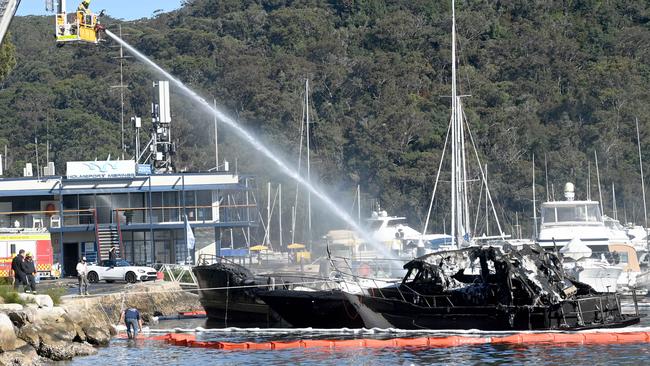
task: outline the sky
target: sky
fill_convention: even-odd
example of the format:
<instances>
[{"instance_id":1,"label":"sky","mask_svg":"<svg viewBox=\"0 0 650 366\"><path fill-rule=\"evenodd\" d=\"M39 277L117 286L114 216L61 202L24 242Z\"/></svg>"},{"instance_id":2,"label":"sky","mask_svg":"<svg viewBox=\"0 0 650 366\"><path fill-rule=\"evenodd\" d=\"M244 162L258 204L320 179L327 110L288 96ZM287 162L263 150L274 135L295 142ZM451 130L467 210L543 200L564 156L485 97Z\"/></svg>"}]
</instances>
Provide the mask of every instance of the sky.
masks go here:
<instances>
[{"instance_id":1,"label":"sky","mask_svg":"<svg viewBox=\"0 0 650 366\"><path fill-rule=\"evenodd\" d=\"M154 12L160 9L164 11L169 11L179 8L182 0L92 0L91 5L91 9L98 14L102 9L106 9L106 14L118 19L131 20L146 17L151 17ZM20 16L27 15L51 15L45 11L45 0L22 0L16 14ZM67 12L74 11L82 0L67 0Z\"/></svg>"}]
</instances>

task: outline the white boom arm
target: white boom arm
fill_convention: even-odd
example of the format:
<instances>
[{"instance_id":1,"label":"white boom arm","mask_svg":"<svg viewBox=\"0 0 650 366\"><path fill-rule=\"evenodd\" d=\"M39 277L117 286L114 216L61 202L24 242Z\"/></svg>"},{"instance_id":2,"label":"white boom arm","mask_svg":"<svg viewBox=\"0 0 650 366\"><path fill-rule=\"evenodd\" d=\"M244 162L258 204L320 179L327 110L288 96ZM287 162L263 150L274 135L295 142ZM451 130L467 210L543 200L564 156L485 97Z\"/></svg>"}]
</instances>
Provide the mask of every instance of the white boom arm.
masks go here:
<instances>
[{"instance_id":1,"label":"white boom arm","mask_svg":"<svg viewBox=\"0 0 650 366\"><path fill-rule=\"evenodd\" d=\"M20 4L20 0L0 0L0 44L1 44L15 14L19 4Z\"/></svg>"}]
</instances>

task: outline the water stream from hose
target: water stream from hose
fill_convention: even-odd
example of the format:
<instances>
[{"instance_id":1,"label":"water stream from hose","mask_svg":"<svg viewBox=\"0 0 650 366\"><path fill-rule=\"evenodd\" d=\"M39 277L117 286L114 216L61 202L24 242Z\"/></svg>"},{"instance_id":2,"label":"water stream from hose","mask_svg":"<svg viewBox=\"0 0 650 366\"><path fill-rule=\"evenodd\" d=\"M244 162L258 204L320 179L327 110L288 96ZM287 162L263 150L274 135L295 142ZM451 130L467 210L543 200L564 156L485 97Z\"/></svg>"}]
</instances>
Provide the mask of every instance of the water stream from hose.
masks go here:
<instances>
[{"instance_id":1,"label":"water stream from hose","mask_svg":"<svg viewBox=\"0 0 650 366\"><path fill-rule=\"evenodd\" d=\"M143 54L116 35L107 29L105 33L114 40L120 44L138 59L143 62L152 69L176 85L181 92L192 100L197 103L208 113L215 116L258 151L276 164L281 171L294 180L318 198L334 214L348 224L356 232L372 247L384 257L395 259L394 255L384 246L376 241L368 232L358 225L350 215L336 204L333 200L320 189L304 178L294 169L290 167L287 163L228 115L212 105L194 91Z\"/></svg>"}]
</instances>

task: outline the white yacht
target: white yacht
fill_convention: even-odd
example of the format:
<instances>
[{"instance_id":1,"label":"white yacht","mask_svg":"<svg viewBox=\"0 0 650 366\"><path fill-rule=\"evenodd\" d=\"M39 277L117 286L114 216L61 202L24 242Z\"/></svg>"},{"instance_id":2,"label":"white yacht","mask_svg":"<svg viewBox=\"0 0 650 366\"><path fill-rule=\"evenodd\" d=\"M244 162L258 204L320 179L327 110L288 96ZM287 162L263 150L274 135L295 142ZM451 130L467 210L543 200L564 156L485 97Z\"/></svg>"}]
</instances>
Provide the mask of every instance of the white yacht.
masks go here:
<instances>
[{"instance_id":1,"label":"white yacht","mask_svg":"<svg viewBox=\"0 0 650 366\"><path fill-rule=\"evenodd\" d=\"M368 221L368 227L375 240L384 244L392 250L401 252L407 250L409 246L413 247L419 244L424 246L427 251L439 249L451 245L452 239L451 235L441 234L423 234L419 231L407 225L405 217L389 216L385 210L373 211Z\"/></svg>"},{"instance_id":2,"label":"white yacht","mask_svg":"<svg viewBox=\"0 0 650 366\"><path fill-rule=\"evenodd\" d=\"M582 258L572 253L567 259L565 266L574 273L583 272L577 279L590 285L600 292L617 292L617 282L623 270L614 264L612 253L610 249L610 240L613 236L611 230L605 225L598 201L584 200L575 200L575 189L573 183L566 183L565 188L565 201L550 201L541 204L541 224L538 241L541 246L548 249L568 253L576 252L575 248L561 249L573 240L572 246L581 248L586 247L589 251L577 249L577 252L582 253ZM575 239L579 240L579 244L575 244Z\"/></svg>"}]
</instances>

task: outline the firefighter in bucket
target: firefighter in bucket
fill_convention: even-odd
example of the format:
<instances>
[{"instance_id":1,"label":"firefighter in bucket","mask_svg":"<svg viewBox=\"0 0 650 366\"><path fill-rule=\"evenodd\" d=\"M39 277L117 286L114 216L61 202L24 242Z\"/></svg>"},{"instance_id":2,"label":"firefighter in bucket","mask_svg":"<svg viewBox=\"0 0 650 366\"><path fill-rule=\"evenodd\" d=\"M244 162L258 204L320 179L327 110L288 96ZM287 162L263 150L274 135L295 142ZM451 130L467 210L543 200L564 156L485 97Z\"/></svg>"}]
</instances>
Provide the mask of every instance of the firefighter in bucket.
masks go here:
<instances>
[{"instance_id":1,"label":"firefighter in bucket","mask_svg":"<svg viewBox=\"0 0 650 366\"><path fill-rule=\"evenodd\" d=\"M85 0L80 3L75 13L71 14L66 14L65 5L65 0L57 0L56 29L56 41L60 45L71 42L85 42L97 44L101 39L101 33L105 30L104 26L100 24L99 18L103 15L103 11L98 15L93 13L90 9L91 0Z\"/></svg>"}]
</instances>

